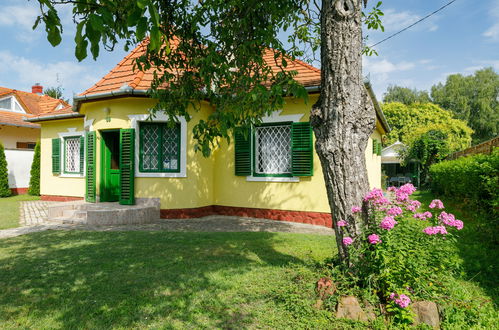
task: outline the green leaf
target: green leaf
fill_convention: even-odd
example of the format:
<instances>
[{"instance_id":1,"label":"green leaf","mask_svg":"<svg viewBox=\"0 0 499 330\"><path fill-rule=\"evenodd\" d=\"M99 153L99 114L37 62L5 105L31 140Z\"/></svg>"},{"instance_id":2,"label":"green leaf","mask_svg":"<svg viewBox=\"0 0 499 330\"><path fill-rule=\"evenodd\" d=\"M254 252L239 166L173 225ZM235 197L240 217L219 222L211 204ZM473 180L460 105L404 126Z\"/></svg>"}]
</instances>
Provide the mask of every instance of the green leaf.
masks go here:
<instances>
[{"instance_id":1,"label":"green leaf","mask_svg":"<svg viewBox=\"0 0 499 330\"><path fill-rule=\"evenodd\" d=\"M159 49L160 41L160 35L159 30L157 26L153 25L151 28L150 38L150 42L149 47L151 50L155 50Z\"/></svg>"},{"instance_id":2,"label":"green leaf","mask_svg":"<svg viewBox=\"0 0 499 330\"><path fill-rule=\"evenodd\" d=\"M146 8L146 6L151 2L148 0L137 0L137 6L142 9Z\"/></svg>"},{"instance_id":3,"label":"green leaf","mask_svg":"<svg viewBox=\"0 0 499 330\"><path fill-rule=\"evenodd\" d=\"M76 45L75 51L75 55L79 62L80 61L81 61L87 57L87 53L88 41L86 40L82 40L81 42Z\"/></svg>"},{"instance_id":4,"label":"green leaf","mask_svg":"<svg viewBox=\"0 0 499 330\"><path fill-rule=\"evenodd\" d=\"M32 26L32 30L35 30L39 24L41 20L41 16L38 16L35 21L34 25Z\"/></svg>"},{"instance_id":5,"label":"green leaf","mask_svg":"<svg viewBox=\"0 0 499 330\"><path fill-rule=\"evenodd\" d=\"M91 25L93 30L96 31L102 32L105 30L103 22L101 17L97 15L93 14L89 15L88 23Z\"/></svg>"},{"instance_id":6,"label":"green leaf","mask_svg":"<svg viewBox=\"0 0 499 330\"><path fill-rule=\"evenodd\" d=\"M136 32L136 36L138 40L139 41L143 40L145 37L148 22L146 17L141 17L138 22L137 25Z\"/></svg>"}]
</instances>

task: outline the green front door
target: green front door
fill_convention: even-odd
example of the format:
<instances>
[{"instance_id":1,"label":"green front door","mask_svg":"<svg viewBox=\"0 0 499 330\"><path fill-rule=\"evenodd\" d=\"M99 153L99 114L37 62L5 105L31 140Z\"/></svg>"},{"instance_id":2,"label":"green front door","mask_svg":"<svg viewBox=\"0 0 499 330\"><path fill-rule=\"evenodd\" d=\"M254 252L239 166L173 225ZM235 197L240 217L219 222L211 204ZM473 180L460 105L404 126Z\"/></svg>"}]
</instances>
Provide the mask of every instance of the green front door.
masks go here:
<instances>
[{"instance_id":1,"label":"green front door","mask_svg":"<svg viewBox=\"0 0 499 330\"><path fill-rule=\"evenodd\" d=\"M120 134L118 130L114 130L110 131L101 131L101 174L100 197L100 202L112 202L119 201L120 191Z\"/></svg>"}]
</instances>

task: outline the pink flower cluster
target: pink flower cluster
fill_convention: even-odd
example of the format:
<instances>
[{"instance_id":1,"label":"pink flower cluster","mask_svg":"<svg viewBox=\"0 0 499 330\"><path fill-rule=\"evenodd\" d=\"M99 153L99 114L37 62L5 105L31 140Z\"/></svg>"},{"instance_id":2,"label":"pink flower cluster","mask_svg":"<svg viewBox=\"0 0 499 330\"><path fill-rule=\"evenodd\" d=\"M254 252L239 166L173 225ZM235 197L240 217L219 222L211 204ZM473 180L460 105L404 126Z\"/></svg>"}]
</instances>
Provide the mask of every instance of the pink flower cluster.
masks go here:
<instances>
[{"instance_id":1,"label":"pink flower cluster","mask_svg":"<svg viewBox=\"0 0 499 330\"><path fill-rule=\"evenodd\" d=\"M443 212L442 211L438 218L442 223L448 226L454 227L460 230L462 229L464 225L462 221L457 219L456 220L454 214Z\"/></svg>"},{"instance_id":2,"label":"pink flower cluster","mask_svg":"<svg viewBox=\"0 0 499 330\"><path fill-rule=\"evenodd\" d=\"M423 230L424 233L430 235L435 235L440 234L444 235L448 233L445 227L443 226L437 226L433 227L427 227L424 229Z\"/></svg>"},{"instance_id":3,"label":"pink flower cluster","mask_svg":"<svg viewBox=\"0 0 499 330\"><path fill-rule=\"evenodd\" d=\"M397 189L395 187L395 196L397 201L400 202L405 202L409 201L409 196L413 194L416 190L416 189L412 184L408 183Z\"/></svg>"},{"instance_id":4,"label":"pink flower cluster","mask_svg":"<svg viewBox=\"0 0 499 330\"><path fill-rule=\"evenodd\" d=\"M360 212L361 211L361 207L357 206L353 206L351 209L351 212L355 214L356 213Z\"/></svg>"},{"instance_id":5,"label":"pink flower cluster","mask_svg":"<svg viewBox=\"0 0 499 330\"><path fill-rule=\"evenodd\" d=\"M344 227L348 225L348 224L345 220L341 220L339 221L335 224L339 227Z\"/></svg>"},{"instance_id":6,"label":"pink flower cluster","mask_svg":"<svg viewBox=\"0 0 499 330\"><path fill-rule=\"evenodd\" d=\"M411 200L409 204L406 208L407 210L412 212L416 212L416 211L421 205L421 203L419 201L415 200Z\"/></svg>"},{"instance_id":7,"label":"pink flower cluster","mask_svg":"<svg viewBox=\"0 0 499 330\"><path fill-rule=\"evenodd\" d=\"M391 208L385 213L390 216L394 216L394 217L402 214L403 212L402 208L401 208L397 206Z\"/></svg>"},{"instance_id":8,"label":"pink flower cluster","mask_svg":"<svg viewBox=\"0 0 499 330\"><path fill-rule=\"evenodd\" d=\"M342 241L345 246L351 245L353 243L353 239L350 237L344 237Z\"/></svg>"},{"instance_id":9,"label":"pink flower cluster","mask_svg":"<svg viewBox=\"0 0 499 330\"><path fill-rule=\"evenodd\" d=\"M444 209L444 206L441 200L437 199L433 200L432 201L429 205L429 208L434 209L432 208Z\"/></svg>"},{"instance_id":10,"label":"pink flower cluster","mask_svg":"<svg viewBox=\"0 0 499 330\"><path fill-rule=\"evenodd\" d=\"M423 213L417 213L412 216L415 218L420 220L424 220L423 221L429 218L432 218L432 216L431 212L427 211Z\"/></svg>"},{"instance_id":11,"label":"pink flower cluster","mask_svg":"<svg viewBox=\"0 0 499 330\"><path fill-rule=\"evenodd\" d=\"M411 300L407 295L403 294L397 295L399 294L393 293L391 293L390 296L390 300L394 301L399 307L404 308L408 307L411 302Z\"/></svg>"},{"instance_id":12,"label":"pink flower cluster","mask_svg":"<svg viewBox=\"0 0 499 330\"><path fill-rule=\"evenodd\" d=\"M382 241L378 235L376 234L372 234L368 236L368 240L370 244L378 244L382 242Z\"/></svg>"},{"instance_id":13,"label":"pink flower cluster","mask_svg":"<svg viewBox=\"0 0 499 330\"><path fill-rule=\"evenodd\" d=\"M386 230L390 230L398 223L394 218L393 216L387 216L381 221L380 226L381 228Z\"/></svg>"},{"instance_id":14,"label":"pink flower cluster","mask_svg":"<svg viewBox=\"0 0 499 330\"><path fill-rule=\"evenodd\" d=\"M382 190L378 188L374 188L374 189L367 193L365 197L364 196L364 201L369 201L374 205L378 207L383 206L381 205L386 205L390 204L390 202L384 195Z\"/></svg>"}]
</instances>

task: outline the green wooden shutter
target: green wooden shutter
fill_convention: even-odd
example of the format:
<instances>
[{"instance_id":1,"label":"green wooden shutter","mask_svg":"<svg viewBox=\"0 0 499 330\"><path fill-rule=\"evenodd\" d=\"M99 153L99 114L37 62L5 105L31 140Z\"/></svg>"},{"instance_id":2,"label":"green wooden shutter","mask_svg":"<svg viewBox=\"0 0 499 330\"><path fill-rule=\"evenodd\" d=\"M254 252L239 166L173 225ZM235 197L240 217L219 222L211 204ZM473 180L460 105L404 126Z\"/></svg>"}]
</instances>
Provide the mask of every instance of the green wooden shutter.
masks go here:
<instances>
[{"instance_id":1,"label":"green wooden shutter","mask_svg":"<svg viewBox=\"0 0 499 330\"><path fill-rule=\"evenodd\" d=\"M86 202L96 202L96 157L95 153L96 151L95 145L96 147L96 132L87 132L86 135L87 142L86 149Z\"/></svg>"},{"instance_id":2,"label":"green wooden shutter","mask_svg":"<svg viewBox=\"0 0 499 330\"><path fill-rule=\"evenodd\" d=\"M84 164L85 154L85 138L86 137L82 136L80 138L80 175L83 175L84 173L84 168L85 162Z\"/></svg>"},{"instance_id":3,"label":"green wooden shutter","mask_svg":"<svg viewBox=\"0 0 499 330\"><path fill-rule=\"evenodd\" d=\"M60 174L61 170L60 167L61 163L60 154L60 147L61 145L60 140L61 139L57 138L56 139L52 139L52 172L55 174Z\"/></svg>"},{"instance_id":4,"label":"green wooden shutter","mask_svg":"<svg viewBox=\"0 0 499 330\"><path fill-rule=\"evenodd\" d=\"M235 151L235 175L240 176L247 176L251 175L251 139L250 130L251 129L247 128L238 127L234 129Z\"/></svg>"},{"instance_id":5,"label":"green wooden shutter","mask_svg":"<svg viewBox=\"0 0 499 330\"><path fill-rule=\"evenodd\" d=\"M382 143L380 142L378 142L378 146L377 153L378 156L381 156L382 148Z\"/></svg>"},{"instance_id":6,"label":"green wooden shutter","mask_svg":"<svg viewBox=\"0 0 499 330\"><path fill-rule=\"evenodd\" d=\"M378 141L376 139L372 139L372 152L373 154L377 154L378 145Z\"/></svg>"},{"instance_id":7,"label":"green wooden shutter","mask_svg":"<svg viewBox=\"0 0 499 330\"><path fill-rule=\"evenodd\" d=\"M292 124L292 176L313 176L313 138L311 126L309 122L298 122Z\"/></svg>"},{"instance_id":8,"label":"green wooden shutter","mask_svg":"<svg viewBox=\"0 0 499 330\"><path fill-rule=\"evenodd\" d=\"M134 200L134 169L135 133L135 129L121 129L120 132L120 194L119 203L123 205L133 205L135 201Z\"/></svg>"}]
</instances>

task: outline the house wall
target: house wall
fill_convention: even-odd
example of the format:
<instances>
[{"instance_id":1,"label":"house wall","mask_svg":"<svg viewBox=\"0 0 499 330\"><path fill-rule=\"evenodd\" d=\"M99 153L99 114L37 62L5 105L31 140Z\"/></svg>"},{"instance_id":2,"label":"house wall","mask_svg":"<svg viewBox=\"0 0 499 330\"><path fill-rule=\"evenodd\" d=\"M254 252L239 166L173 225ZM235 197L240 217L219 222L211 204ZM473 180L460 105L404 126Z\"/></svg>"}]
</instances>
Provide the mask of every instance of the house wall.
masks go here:
<instances>
[{"instance_id":1,"label":"house wall","mask_svg":"<svg viewBox=\"0 0 499 330\"><path fill-rule=\"evenodd\" d=\"M330 212L320 161L314 147L314 171L312 177L300 177L298 182L258 182L248 181L247 177L236 176L234 166L234 143L229 145L224 141L221 147L215 154L215 205L238 207L270 209L313 212ZM370 187L381 187L381 173L380 156L372 154L372 139L369 139L369 144L365 151ZM311 95L307 104L300 100L289 100L280 114L282 116L297 114L304 114L300 121L305 122L309 121L310 109L319 96ZM381 141L381 135L378 128L372 136Z\"/></svg>"},{"instance_id":2,"label":"house wall","mask_svg":"<svg viewBox=\"0 0 499 330\"><path fill-rule=\"evenodd\" d=\"M212 110L207 103L202 103L199 112L193 112L193 118L187 124L187 165L186 177L135 177L135 197L140 198L154 197L160 198L163 217L186 217L217 213L267 217L279 219L291 220L299 213L313 213L310 218L299 221L327 225L331 225L330 213L320 161L314 151L314 175L310 177L301 177L298 182L255 182L234 174L234 144L223 141L211 158L204 158L201 153L194 151L193 126L202 119L206 119ZM100 131L110 129L131 128L132 122L129 116L147 114L149 108L153 107L155 101L144 98L120 98L82 104L80 111L86 118L48 122L42 124L42 195L84 197L85 189L83 178L69 178L51 175L51 139L57 137L59 133L68 131L68 127L81 131L86 128L97 132L96 157L97 196L100 194L100 149L101 145ZM308 122L311 107L318 98L312 94L307 105L301 100L288 100L280 116L303 115L299 121ZM370 139L366 151L366 162L371 187L381 187L381 172L380 157L372 153L372 140ZM372 137L381 140L381 126L374 133ZM245 209L268 210L260 213L252 211L246 212Z\"/></svg>"},{"instance_id":3,"label":"house wall","mask_svg":"<svg viewBox=\"0 0 499 330\"><path fill-rule=\"evenodd\" d=\"M76 118L78 119L61 120L41 122L42 127L41 134L41 195L72 197L82 198L85 194L85 180L84 176L78 177L69 177L62 175L56 175L52 173L52 139L59 138L59 133L67 133L71 131L79 132L83 131L83 118Z\"/></svg>"},{"instance_id":4,"label":"house wall","mask_svg":"<svg viewBox=\"0 0 499 330\"><path fill-rule=\"evenodd\" d=\"M191 120L187 124L187 177L166 178L152 177L147 178L141 177L135 177L135 198L153 197L160 198L162 209L198 208L213 205L213 159L204 158L201 153L195 153L192 134L192 128L201 119L206 119L211 110L206 103L202 103L199 112L191 111L193 115ZM148 109L154 106L155 100L143 98L121 98L83 104L80 111L86 115L86 122L92 122L91 130L97 131L96 153L97 157L97 195L100 195L100 137L99 130L126 128L132 127L129 115L148 114ZM106 108L110 109L110 121L106 121ZM139 152L137 145L135 151Z\"/></svg>"},{"instance_id":5,"label":"house wall","mask_svg":"<svg viewBox=\"0 0 499 330\"><path fill-rule=\"evenodd\" d=\"M40 138L40 129L36 128L20 127L0 125L0 140L6 149L16 149L17 147L16 142L37 142Z\"/></svg>"}]
</instances>

